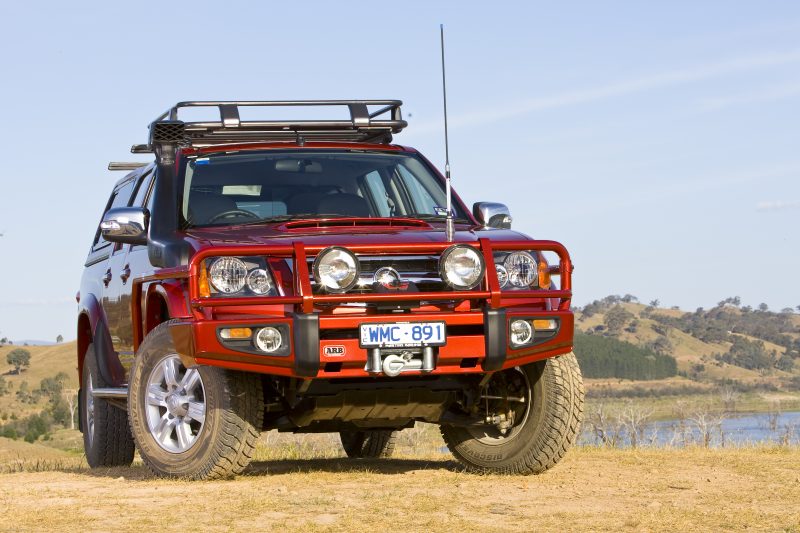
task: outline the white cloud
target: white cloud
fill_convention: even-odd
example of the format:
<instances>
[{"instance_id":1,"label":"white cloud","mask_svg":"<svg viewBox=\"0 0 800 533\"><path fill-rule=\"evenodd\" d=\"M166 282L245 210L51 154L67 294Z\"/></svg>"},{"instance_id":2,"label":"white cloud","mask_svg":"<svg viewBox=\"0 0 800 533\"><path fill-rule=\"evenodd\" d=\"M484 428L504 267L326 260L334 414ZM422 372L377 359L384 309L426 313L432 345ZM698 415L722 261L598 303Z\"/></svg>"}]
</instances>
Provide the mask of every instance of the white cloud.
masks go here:
<instances>
[{"instance_id":1,"label":"white cloud","mask_svg":"<svg viewBox=\"0 0 800 533\"><path fill-rule=\"evenodd\" d=\"M760 211L770 211L788 209L793 209L800 208L800 201L761 201L756 204L756 209Z\"/></svg>"},{"instance_id":2,"label":"white cloud","mask_svg":"<svg viewBox=\"0 0 800 533\"><path fill-rule=\"evenodd\" d=\"M485 124L533 112L586 103L629 95L635 93L678 85L697 82L756 69L765 68L800 62L800 50L785 51L745 56L693 67L662 72L594 87L563 92L559 94L520 101L499 107L451 116L450 123L455 126L472 126ZM441 123L432 121L413 125L415 132L438 130L442 127Z\"/></svg>"}]
</instances>

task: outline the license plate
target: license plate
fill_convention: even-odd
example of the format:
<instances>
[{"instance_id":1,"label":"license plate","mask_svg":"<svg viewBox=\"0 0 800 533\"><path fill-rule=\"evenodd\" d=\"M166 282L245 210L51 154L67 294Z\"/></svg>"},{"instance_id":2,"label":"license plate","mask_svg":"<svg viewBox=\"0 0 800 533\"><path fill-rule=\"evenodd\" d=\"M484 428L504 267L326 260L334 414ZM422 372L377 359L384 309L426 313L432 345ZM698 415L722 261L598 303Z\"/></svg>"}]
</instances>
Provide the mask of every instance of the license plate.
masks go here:
<instances>
[{"instance_id":1,"label":"license plate","mask_svg":"<svg viewBox=\"0 0 800 533\"><path fill-rule=\"evenodd\" d=\"M360 347L403 348L407 348L427 346L441 346L446 344L446 327L444 322L414 322L410 323L396 323L364 324L360 326Z\"/></svg>"}]
</instances>

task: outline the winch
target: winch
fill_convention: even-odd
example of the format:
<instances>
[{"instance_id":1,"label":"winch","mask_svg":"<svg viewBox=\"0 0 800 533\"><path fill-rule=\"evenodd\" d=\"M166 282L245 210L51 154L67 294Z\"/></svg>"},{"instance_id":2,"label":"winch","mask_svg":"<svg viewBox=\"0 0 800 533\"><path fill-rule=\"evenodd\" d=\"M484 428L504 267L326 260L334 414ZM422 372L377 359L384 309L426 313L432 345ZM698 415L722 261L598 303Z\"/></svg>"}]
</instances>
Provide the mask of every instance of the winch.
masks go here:
<instances>
[{"instance_id":1,"label":"winch","mask_svg":"<svg viewBox=\"0 0 800 533\"><path fill-rule=\"evenodd\" d=\"M378 374L382 373L389 377L395 377L399 375L403 372L413 371L430 372L434 370L435 366L434 360L435 356L434 347L427 346L422 348L421 353L409 350L405 350L400 352L395 352L383 355L380 348L374 348L370 349L365 370L372 374Z\"/></svg>"}]
</instances>

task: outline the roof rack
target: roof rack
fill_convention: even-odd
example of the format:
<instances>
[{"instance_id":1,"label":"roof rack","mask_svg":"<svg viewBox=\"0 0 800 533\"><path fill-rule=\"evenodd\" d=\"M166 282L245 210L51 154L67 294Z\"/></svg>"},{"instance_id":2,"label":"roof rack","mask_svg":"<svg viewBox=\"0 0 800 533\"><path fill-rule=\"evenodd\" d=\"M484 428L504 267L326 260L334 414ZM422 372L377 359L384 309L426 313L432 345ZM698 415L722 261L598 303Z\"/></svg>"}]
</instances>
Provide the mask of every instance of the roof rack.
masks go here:
<instances>
[{"instance_id":1,"label":"roof rack","mask_svg":"<svg viewBox=\"0 0 800 533\"><path fill-rule=\"evenodd\" d=\"M147 162L110 162L108 165L108 171L130 171L138 169L145 166L151 164Z\"/></svg>"},{"instance_id":2,"label":"roof rack","mask_svg":"<svg viewBox=\"0 0 800 533\"><path fill-rule=\"evenodd\" d=\"M150 137L147 145L133 145L132 153L149 153L154 151L154 145L161 144L201 147L223 144L280 141L295 141L302 145L305 141L344 141L390 143L393 133L400 133L408 124L402 118L400 100L301 100L297 101L193 101L179 102L150 124ZM350 119L334 120L240 120L239 107L317 107L348 107ZM179 119L180 108L218 107L220 120L207 122L184 122Z\"/></svg>"}]
</instances>

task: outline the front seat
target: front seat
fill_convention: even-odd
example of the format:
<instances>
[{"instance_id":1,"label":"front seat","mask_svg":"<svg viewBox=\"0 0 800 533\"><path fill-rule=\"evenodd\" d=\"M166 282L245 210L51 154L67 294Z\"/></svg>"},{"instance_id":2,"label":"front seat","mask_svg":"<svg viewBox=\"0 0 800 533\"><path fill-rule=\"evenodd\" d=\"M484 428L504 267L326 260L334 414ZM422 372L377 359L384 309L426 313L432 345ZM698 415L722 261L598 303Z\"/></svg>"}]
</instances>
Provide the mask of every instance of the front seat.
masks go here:
<instances>
[{"instance_id":1,"label":"front seat","mask_svg":"<svg viewBox=\"0 0 800 533\"><path fill-rule=\"evenodd\" d=\"M317 212L321 214L336 214L349 216L366 218L371 216L369 207L365 199L355 194L343 193L326 195L321 198L318 207Z\"/></svg>"}]
</instances>

